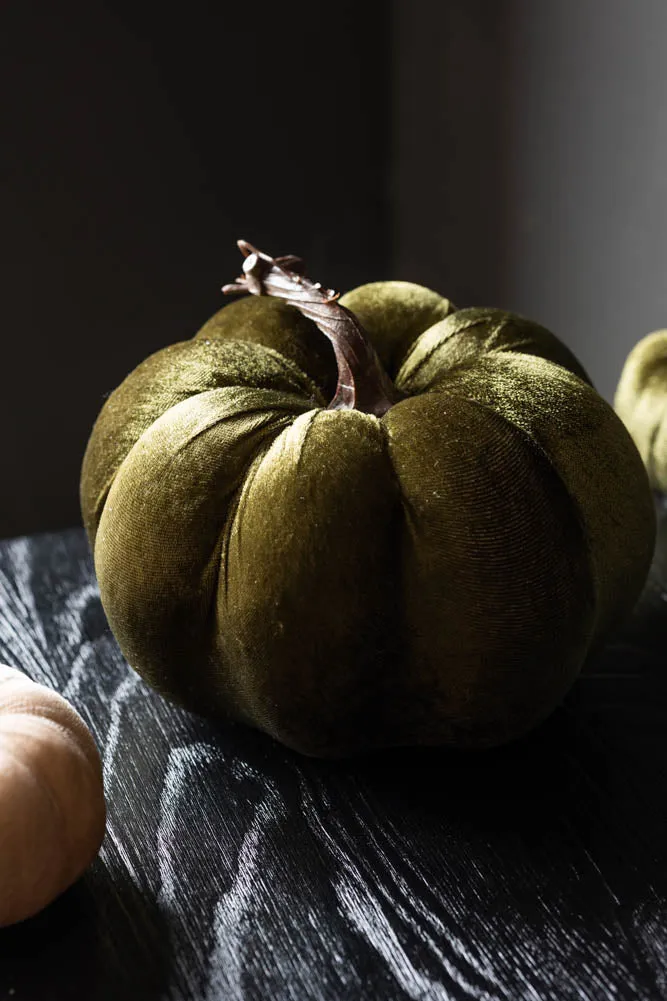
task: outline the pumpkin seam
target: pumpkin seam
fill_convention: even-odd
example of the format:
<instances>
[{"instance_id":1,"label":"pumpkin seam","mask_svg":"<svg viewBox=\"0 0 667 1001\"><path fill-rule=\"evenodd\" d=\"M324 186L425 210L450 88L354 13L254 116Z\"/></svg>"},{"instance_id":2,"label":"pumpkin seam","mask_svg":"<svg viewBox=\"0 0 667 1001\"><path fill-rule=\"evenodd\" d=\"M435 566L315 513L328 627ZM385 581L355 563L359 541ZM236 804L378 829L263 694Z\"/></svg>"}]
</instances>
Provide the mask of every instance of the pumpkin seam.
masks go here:
<instances>
[{"instance_id":1,"label":"pumpkin seam","mask_svg":"<svg viewBox=\"0 0 667 1001\"><path fill-rule=\"evenodd\" d=\"M440 391L444 395L468 402L490 414L501 419L504 423L517 432L519 437L528 447L529 452L532 448L546 463L555 475L570 503L586 554L592 594L594 601L594 623L599 619L599 602L600 596L595 573L595 564L588 534L580 503L573 495L545 448L522 428L507 417L487 404L473 398L454 391L450 388L441 388L440 390L436 387L433 391ZM589 647L595 635L594 628L589 641Z\"/></svg>"},{"instance_id":2,"label":"pumpkin seam","mask_svg":"<svg viewBox=\"0 0 667 1001\"><path fill-rule=\"evenodd\" d=\"M261 392L274 393L278 391L258 389L250 387L218 387L211 390L206 390L202 393L195 393L170 407L146 428L128 451L119 465L109 485L104 502L101 508L98 521L98 527L104 511L108 497L125 463L134 450L139 444L145 435L153 429L156 423L177 406L205 393L216 392L220 389L233 388L245 388L251 392ZM200 436L208 432L218 424L237 416L225 415L214 420L209 424L195 433L174 452L170 458L169 462L173 461L181 452ZM264 412L268 410L274 412L285 408L276 403L263 406L258 405L244 412L248 415ZM284 393L284 397L294 396L302 403L302 399L295 394ZM165 470L169 467L167 463Z\"/></svg>"},{"instance_id":3,"label":"pumpkin seam","mask_svg":"<svg viewBox=\"0 0 667 1001\"><path fill-rule=\"evenodd\" d=\"M438 340L410 373L411 378L416 376L442 345L451 341L458 335L465 333L484 322L482 317L476 317L464 325L452 331L445 337ZM401 370L408 364L410 356L415 348L419 340L435 326L446 321L452 316L459 316L461 311L457 311L442 319L437 321L417 336L412 343L400 366L395 378L394 383L398 388L401 381Z\"/></svg>"},{"instance_id":4,"label":"pumpkin seam","mask_svg":"<svg viewBox=\"0 0 667 1001\"><path fill-rule=\"evenodd\" d=\"M522 428L515 424L502 414L493 411L511 426L517 430L524 441L533 446L546 462L560 483L571 504L584 546L586 554L592 593L594 601L596 624L599 617L599 610L600 592L597 584L596 567L585 520L580 502L573 494L544 446L534 439ZM480 406L486 406L478 401L473 401ZM591 634L591 643L595 633Z\"/></svg>"},{"instance_id":5,"label":"pumpkin seam","mask_svg":"<svg viewBox=\"0 0 667 1001\"><path fill-rule=\"evenodd\" d=\"M201 390L188 394L165 409L151 424L146 427L132 444L119 463L112 475L99 492L93 508L93 522L96 534L109 493L123 463L142 435L152 427L154 423L175 406L204 392L219 389L231 388L248 389L253 391L284 392L284 395L296 396L316 405L326 406L324 396L318 385L293 361L275 349L256 341L246 341L240 338L231 338L220 343L241 345L246 350L256 350L269 354L280 366L282 370L281 375L288 375L302 383L303 394L294 389L284 391L246 385L242 383L231 383L219 386L214 386L209 390ZM139 363L130 375L134 375L149 365L156 355L175 349L184 349L196 340L196 337L174 343L156 351ZM96 419L91 436L91 440L109 405L113 403L123 384L121 383L106 399ZM89 442L86 452L90 446Z\"/></svg>"}]
</instances>

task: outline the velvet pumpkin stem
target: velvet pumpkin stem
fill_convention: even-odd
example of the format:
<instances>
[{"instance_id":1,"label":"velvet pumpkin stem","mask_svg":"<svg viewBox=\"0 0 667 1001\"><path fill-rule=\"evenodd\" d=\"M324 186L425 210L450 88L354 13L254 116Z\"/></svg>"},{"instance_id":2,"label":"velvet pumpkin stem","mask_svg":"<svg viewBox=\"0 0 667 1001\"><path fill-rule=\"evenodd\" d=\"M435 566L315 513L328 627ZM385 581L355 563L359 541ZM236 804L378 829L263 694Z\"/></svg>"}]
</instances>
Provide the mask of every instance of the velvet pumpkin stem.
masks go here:
<instances>
[{"instance_id":1,"label":"velvet pumpkin stem","mask_svg":"<svg viewBox=\"0 0 667 1001\"><path fill-rule=\"evenodd\" d=\"M292 255L275 258L259 251L246 241L240 239L237 244L244 256L243 273L234 283L223 286L224 294L243 293L274 296L285 300L314 322L332 344L338 368L337 390L327 409L355 409L381 417L399 398L373 347L353 313L338 303L339 293L313 282L302 274L302 260Z\"/></svg>"}]
</instances>

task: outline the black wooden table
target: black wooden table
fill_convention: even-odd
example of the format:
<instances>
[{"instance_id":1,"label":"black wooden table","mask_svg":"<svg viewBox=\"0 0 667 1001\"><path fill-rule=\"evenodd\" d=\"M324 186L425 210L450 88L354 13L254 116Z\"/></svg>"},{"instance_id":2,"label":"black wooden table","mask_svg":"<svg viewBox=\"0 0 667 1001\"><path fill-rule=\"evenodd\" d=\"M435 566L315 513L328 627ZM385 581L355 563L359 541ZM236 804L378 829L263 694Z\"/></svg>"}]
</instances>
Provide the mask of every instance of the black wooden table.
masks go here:
<instances>
[{"instance_id":1,"label":"black wooden table","mask_svg":"<svg viewBox=\"0 0 667 1001\"><path fill-rule=\"evenodd\" d=\"M70 698L91 727L104 756L109 828L98 859L81 881L38 917L0 932L0 1001L167 999L267 999L273 1001L496 999L511 1001L667 998L667 511L663 507L654 569L636 612L582 676L565 703L539 731L509 749L472 755L435 750L394 751L334 764L304 758L241 726L222 730L165 703L128 670L106 624L81 530L0 543L0 661L17 666Z\"/></svg>"}]
</instances>

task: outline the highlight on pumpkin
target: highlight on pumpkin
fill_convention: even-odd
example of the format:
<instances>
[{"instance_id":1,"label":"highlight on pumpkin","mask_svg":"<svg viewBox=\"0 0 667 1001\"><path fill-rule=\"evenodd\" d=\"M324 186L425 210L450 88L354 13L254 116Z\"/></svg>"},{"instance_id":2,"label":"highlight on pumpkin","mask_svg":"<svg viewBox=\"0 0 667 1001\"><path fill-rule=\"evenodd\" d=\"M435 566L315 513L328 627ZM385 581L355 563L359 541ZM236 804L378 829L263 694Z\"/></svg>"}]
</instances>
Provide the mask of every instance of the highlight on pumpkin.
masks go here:
<instances>
[{"instance_id":1,"label":"highlight on pumpkin","mask_svg":"<svg viewBox=\"0 0 667 1001\"><path fill-rule=\"evenodd\" d=\"M17 669L0 664L0 927L33 917L77 880L96 856L104 836L106 811L100 756L92 735L81 717L61 695L43 685L35 683Z\"/></svg>"},{"instance_id":2,"label":"highlight on pumpkin","mask_svg":"<svg viewBox=\"0 0 667 1001\"><path fill-rule=\"evenodd\" d=\"M648 473L651 485L655 491L667 492L667 330L659 330L647 335L636 344L629 354L624 365L615 394L614 405L617 412L627 427L638 449Z\"/></svg>"},{"instance_id":3,"label":"highlight on pumpkin","mask_svg":"<svg viewBox=\"0 0 667 1001\"><path fill-rule=\"evenodd\" d=\"M538 323L497 308L456 308L446 296L414 283L395 280L366 283L341 295L306 276L304 263L293 255L274 258L240 240L243 273L223 290L237 295L194 333L146 358L106 400L91 432L81 472L81 505L107 620L130 666L167 698L212 718L245 722L304 754L334 758L388 746L431 745L478 748L500 745L525 734L553 711L572 686L588 656L631 611L645 583L653 551L657 520L646 470L627 429L564 342Z\"/></svg>"}]
</instances>

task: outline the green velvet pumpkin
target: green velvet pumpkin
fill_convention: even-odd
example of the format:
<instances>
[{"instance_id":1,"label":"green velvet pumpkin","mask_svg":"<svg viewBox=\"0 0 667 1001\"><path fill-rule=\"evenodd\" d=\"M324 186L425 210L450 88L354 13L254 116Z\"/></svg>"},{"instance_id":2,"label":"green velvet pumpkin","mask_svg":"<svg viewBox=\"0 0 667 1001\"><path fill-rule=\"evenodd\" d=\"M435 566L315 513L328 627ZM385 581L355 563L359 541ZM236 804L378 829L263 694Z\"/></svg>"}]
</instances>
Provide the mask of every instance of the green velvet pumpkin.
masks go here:
<instances>
[{"instance_id":1,"label":"green velvet pumpkin","mask_svg":"<svg viewBox=\"0 0 667 1001\"><path fill-rule=\"evenodd\" d=\"M82 469L81 500L104 607L113 631L130 665L165 696L200 713L247 722L308 755L341 756L376 747L413 744L482 747L503 743L529 730L561 701L590 651L635 604L650 565L656 522L646 471L623 423L592 387L573 354L546 329L511 314L493 309L455 309L445 298L409 282L380 282L356 288L340 300L361 322L401 397L380 417L354 409L327 409L338 378L333 348L313 323L292 306L263 295L228 304L192 339L166 347L140 364L107 400L91 434Z\"/></svg>"},{"instance_id":2,"label":"green velvet pumpkin","mask_svg":"<svg viewBox=\"0 0 667 1001\"><path fill-rule=\"evenodd\" d=\"M625 363L615 395L614 404L617 412L628 428L646 466L651 485L655 490L667 492L667 330L659 330L645 337L632 349Z\"/></svg>"}]
</instances>

